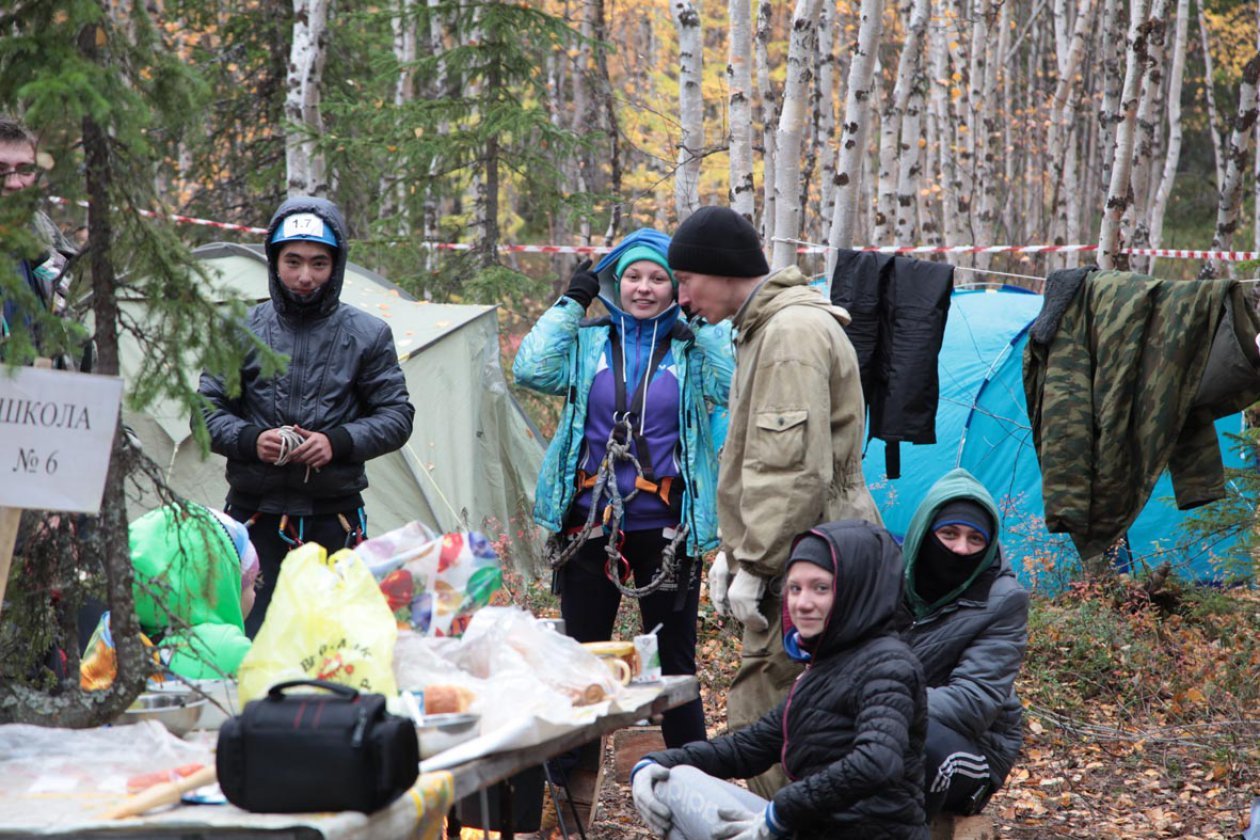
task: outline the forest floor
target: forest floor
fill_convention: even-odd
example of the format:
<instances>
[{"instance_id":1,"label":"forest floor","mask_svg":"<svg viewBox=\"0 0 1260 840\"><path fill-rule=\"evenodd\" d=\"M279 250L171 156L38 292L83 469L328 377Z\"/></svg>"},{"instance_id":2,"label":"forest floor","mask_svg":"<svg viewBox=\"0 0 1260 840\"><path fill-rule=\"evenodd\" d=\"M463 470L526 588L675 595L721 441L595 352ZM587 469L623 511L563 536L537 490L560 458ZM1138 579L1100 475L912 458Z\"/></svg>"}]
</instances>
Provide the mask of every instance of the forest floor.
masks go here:
<instances>
[{"instance_id":1,"label":"forest floor","mask_svg":"<svg viewBox=\"0 0 1260 840\"><path fill-rule=\"evenodd\" d=\"M1027 709L1024 750L1006 785L986 808L1000 838L1181 838L1207 840L1237 840L1247 826L1251 801L1260 795L1260 593L1243 590L1192 594L1170 612L1125 596L1080 587L1053 601L1035 598L1030 628L1030 648L1018 689ZM725 691L738 664L739 641L731 625L710 611L702 601L699 670L710 734L719 734L725 727ZM609 749L606 780L595 815L590 840L651 837L633 808L629 786L614 781ZM622 620L631 631L635 616L623 607Z\"/></svg>"}]
</instances>

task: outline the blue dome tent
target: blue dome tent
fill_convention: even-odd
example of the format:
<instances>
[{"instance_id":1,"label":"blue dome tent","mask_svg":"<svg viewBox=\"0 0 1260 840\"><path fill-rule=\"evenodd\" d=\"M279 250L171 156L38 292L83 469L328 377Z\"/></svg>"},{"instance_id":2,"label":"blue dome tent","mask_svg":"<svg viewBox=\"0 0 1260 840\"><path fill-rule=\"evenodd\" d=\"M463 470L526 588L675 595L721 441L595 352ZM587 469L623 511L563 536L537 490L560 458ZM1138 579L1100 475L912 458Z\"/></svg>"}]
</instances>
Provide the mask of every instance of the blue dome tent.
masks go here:
<instances>
[{"instance_id":1,"label":"blue dome tent","mask_svg":"<svg viewBox=\"0 0 1260 840\"><path fill-rule=\"evenodd\" d=\"M1027 414L1022 378L1022 361L1029 328L1040 311L1042 296L1014 286L955 289L939 359L940 397L934 445L901 445L902 477L891 481L885 477L883 441L871 440L864 457L864 473L890 532L904 534L915 508L932 484L951 468L965 467L992 492L1002 512L1003 547L1024 583L1052 589L1064 584L1079 561L1067 534L1049 534L1045 529L1040 471ZM1170 476L1165 472L1129 533L1130 556L1117 562L1154 565L1169 559L1179 574L1197 580L1215 580L1218 576L1213 560L1228 553L1229 545L1193 540L1181 526L1192 512L1176 510ZM1217 421L1226 467L1243 467L1244 462L1224 434L1242 432L1242 415L1234 415Z\"/></svg>"}]
</instances>

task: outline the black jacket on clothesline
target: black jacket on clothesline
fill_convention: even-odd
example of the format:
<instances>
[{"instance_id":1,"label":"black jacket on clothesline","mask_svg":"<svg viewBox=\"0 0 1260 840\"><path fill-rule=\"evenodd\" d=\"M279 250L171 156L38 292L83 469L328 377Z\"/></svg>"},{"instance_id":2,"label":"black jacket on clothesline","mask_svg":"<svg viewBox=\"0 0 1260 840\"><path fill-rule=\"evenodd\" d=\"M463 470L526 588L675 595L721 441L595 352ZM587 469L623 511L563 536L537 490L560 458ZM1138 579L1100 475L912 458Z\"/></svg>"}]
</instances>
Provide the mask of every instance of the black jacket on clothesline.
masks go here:
<instances>
[{"instance_id":1,"label":"black jacket on clothesline","mask_svg":"<svg viewBox=\"0 0 1260 840\"><path fill-rule=\"evenodd\" d=\"M953 266L876 252L841 249L838 256L831 284L831 302L846 309L853 320L844 328L857 353L863 390L869 414L868 437L886 441L886 475L891 479L900 476L899 441L930 445L936 442L935 423L939 395L938 356L942 344L953 283Z\"/></svg>"}]
</instances>

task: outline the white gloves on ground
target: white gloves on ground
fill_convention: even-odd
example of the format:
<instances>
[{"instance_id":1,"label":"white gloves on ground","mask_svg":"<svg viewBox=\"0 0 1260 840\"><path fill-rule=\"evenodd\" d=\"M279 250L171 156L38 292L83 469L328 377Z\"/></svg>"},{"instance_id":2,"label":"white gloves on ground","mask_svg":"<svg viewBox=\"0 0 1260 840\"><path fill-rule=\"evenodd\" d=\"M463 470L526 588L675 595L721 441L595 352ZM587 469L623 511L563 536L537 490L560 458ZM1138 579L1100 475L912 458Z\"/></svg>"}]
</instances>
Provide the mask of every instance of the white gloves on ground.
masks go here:
<instances>
[{"instance_id":1,"label":"white gloves on ground","mask_svg":"<svg viewBox=\"0 0 1260 840\"><path fill-rule=\"evenodd\" d=\"M772 813L773 805L768 805L766 809L759 814L735 810L719 809L718 814L719 822L715 827L711 836L715 840L778 840L789 834L772 823Z\"/></svg>"},{"instance_id":2,"label":"white gloves on ground","mask_svg":"<svg viewBox=\"0 0 1260 840\"><path fill-rule=\"evenodd\" d=\"M766 579L749 572L741 567L735 573L728 590L727 595L732 615L749 629L756 631L765 631L768 627L767 619L759 610L759 603L766 591Z\"/></svg>"},{"instance_id":3,"label":"white gloves on ground","mask_svg":"<svg viewBox=\"0 0 1260 840\"><path fill-rule=\"evenodd\" d=\"M673 822L672 813L668 805L657 797L654 787L658 783L669 778L669 769L653 762L647 762L633 772L632 785L632 798L638 812L646 825L659 836L663 837L669 832Z\"/></svg>"},{"instance_id":4,"label":"white gloves on ground","mask_svg":"<svg viewBox=\"0 0 1260 840\"><path fill-rule=\"evenodd\" d=\"M724 616L730 613L730 604L728 600L728 590L731 580L731 575L725 551L719 550L708 572L708 589L710 600L714 607L716 614Z\"/></svg>"}]
</instances>

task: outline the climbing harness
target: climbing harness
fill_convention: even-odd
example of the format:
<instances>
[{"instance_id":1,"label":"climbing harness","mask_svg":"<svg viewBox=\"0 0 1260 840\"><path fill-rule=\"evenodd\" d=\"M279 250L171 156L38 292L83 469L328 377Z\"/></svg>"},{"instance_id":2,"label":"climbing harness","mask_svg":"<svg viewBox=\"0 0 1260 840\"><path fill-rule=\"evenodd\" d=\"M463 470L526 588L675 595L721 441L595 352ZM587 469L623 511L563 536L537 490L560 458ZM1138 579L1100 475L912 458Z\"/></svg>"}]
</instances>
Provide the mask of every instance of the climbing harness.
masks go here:
<instances>
[{"instance_id":1,"label":"climbing harness","mask_svg":"<svg viewBox=\"0 0 1260 840\"><path fill-rule=\"evenodd\" d=\"M660 568L649 582L640 588L628 585L631 575L630 564L621 552L626 537L622 527L625 517L625 505L648 485L655 486L645 479L643 466L630 449L634 434L630 416L622 413L617 419L610 434L604 459L593 479L591 505L584 524L575 530L554 534L548 539L545 549L551 568L555 571L567 563L599 529L608 536L606 547L605 575L623 595L638 599L658 590L673 590L678 588L676 555L688 532L685 523L677 528L662 552ZM627 495L622 495L616 479L616 463L627 460L636 471L635 487ZM597 525L596 517L602 506L603 514Z\"/></svg>"},{"instance_id":2,"label":"climbing harness","mask_svg":"<svg viewBox=\"0 0 1260 840\"><path fill-rule=\"evenodd\" d=\"M594 476L578 470L576 480L578 492L591 489L591 502L586 521L577 528L551 535L544 550L554 572L567 563L592 536L607 534L605 575L623 595L639 598L658 590L679 590L677 551L686 539L688 527L682 523L675 529L664 529L663 534L668 541L661 554L661 565L651 580L642 587L631 587L632 569L621 550L625 543L625 505L642 491L656 496L680 518L684 483L681 477L669 476L657 479L644 431L645 404L650 381L670 350L672 333L658 344L654 330L643 377L627 401L626 355L621 336L615 327L608 333L612 359L621 358L620 377L614 371L615 403L613 421L603 458ZM634 487L623 497L617 482L616 469L621 462L629 462L635 470ZM596 523L597 512L602 511L601 521Z\"/></svg>"},{"instance_id":3,"label":"climbing harness","mask_svg":"<svg viewBox=\"0 0 1260 840\"><path fill-rule=\"evenodd\" d=\"M284 542L294 548L300 547L304 542L304 517L295 517L297 525L295 529L291 527L292 523L288 514L282 514L279 520L277 528L278 534Z\"/></svg>"}]
</instances>

